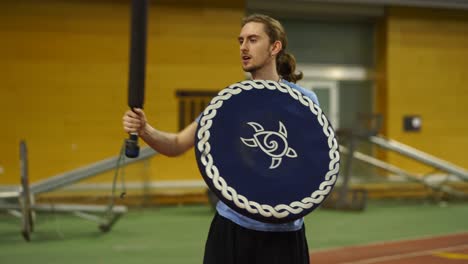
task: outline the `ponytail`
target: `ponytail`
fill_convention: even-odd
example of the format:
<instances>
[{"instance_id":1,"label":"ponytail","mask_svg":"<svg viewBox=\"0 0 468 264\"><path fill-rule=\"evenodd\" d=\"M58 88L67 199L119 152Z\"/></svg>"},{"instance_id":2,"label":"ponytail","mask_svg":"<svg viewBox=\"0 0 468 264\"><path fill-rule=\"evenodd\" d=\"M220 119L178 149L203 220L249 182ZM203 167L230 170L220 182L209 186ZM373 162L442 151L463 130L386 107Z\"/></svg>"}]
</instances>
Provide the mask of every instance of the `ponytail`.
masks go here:
<instances>
[{"instance_id":1,"label":"ponytail","mask_svg":"<svg viewBox=\"0 0 468 264\"><path fill-rule=\"evenodd\" d=\"M301 72L295 73L296 69L296 61L295 56L285 51L281 51L278 56L276 64L278 73L283 79L290 82L295 83L303 78L303 73Z\"/></svg>"}]
</instances>

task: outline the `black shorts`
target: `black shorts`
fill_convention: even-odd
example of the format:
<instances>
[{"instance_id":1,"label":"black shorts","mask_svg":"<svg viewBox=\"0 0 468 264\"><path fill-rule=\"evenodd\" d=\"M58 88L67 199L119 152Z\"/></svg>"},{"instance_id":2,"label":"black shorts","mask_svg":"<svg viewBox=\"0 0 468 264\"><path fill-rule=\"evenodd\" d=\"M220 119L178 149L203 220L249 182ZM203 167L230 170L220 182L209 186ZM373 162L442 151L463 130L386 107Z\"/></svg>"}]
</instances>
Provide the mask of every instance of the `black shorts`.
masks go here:
<instances>
[{"instance_id":1,"label":"black shorts","mask_svg":"<svg viewBox=\"0 0 468 264\"><path fill-rule=\"evenodd\" d=\"M309 255L304 225L299 231L283 232L266 232L251 230L240 226L216 213L212 222L205 247L204 264L305 264L309 264Z\"/></svg>"}]
</instances>

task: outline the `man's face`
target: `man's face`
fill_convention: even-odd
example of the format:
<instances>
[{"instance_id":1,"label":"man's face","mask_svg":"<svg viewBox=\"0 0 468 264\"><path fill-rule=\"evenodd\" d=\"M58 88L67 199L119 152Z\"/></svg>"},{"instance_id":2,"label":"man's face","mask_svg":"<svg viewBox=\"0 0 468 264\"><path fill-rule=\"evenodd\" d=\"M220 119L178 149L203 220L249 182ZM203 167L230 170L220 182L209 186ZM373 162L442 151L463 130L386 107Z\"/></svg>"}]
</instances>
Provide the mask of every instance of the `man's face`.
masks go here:
<instances>
[{"instance_id":1,"label":"man's face","mask_svg":"<svg viewBox=\"0 0 468 264\"><path fill-rule=\"evenodd\" d=\"M264 26L262 23L254 22L249 22L242 27L240 34L238 38L240 46L240 53L242 65L243 70L247 72L253 72L257 71L262 68L273 60L271 49L270 41L268 36L264 30Z\"/></svg>"}]
</instances>

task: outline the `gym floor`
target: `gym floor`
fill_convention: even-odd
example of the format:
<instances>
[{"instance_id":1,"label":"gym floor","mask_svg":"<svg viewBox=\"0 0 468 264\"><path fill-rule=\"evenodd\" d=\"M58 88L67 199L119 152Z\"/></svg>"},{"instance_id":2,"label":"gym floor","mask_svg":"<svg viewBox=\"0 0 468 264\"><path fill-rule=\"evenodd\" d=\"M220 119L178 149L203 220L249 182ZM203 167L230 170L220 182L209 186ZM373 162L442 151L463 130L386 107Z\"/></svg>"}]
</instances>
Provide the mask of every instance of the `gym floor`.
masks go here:
<instances>
[{"instance_id":1,"label":"gym floor","mask_svg":"<svg viewBox=\"0 0 468 264\"><path fill-rule=\"evenodd\" d=\"M109 233L104 234L99 231L96 224L71 215L59 214L37 214L35 229L30 242L24 241L20 233L20 219L6 214L0 214L0 263L65 263L69 264L78 263L144 263L185 264L202 262L204 244L213 213L210 207L203 205L192 206L165 207L141 209L132 209L120 219ZM414 257L431 257L433 262L424 258L418 259L426 263L464 263L468 245L468 203L438 203L426 201L371 201L364 212L347 212L319 209L308 215L305 219L312 263L422 263L417 261L405 262ZM423 242L427 240L439 241L439 244ZM391 249L382 247L392 245Z\"/></svg>"}]
</instances>

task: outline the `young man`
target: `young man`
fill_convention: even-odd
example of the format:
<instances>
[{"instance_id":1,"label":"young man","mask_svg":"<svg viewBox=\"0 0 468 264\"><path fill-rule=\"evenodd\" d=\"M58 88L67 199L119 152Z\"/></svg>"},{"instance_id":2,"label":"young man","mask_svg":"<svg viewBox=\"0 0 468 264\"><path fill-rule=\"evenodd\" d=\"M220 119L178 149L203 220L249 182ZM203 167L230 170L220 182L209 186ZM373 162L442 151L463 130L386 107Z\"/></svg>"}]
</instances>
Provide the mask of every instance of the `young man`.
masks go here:
<instances>
[{"instance_id":1,"label":"young man","mask_svg":"<svg viewBox=\"0 0 468 264\"><path fill-rule=\"evenodd\" d=\"M220 201L217 205L217 211L212 222L205 248L204 264L247 264L251 263L286 264L300 264L309 263L308 247L302 218L289 223L279 224L268 224L251 219L236 212ZM302 73L295 74L296 63L293 55L286 52L287 40L285 32L281 24L276 20L267 16L255 14L245 18L242 23L242 28L238 39L240 46L240 55L243 70L250 73L253 79L271 80L285 83L291 87L299 90L318 104L316 95L312 92L296 85L296 81L302 79ZM124 115L123 120L124 130L129 133L136 132L148 145L164 155L173 157L181 154L193 147L197 125L197 120L178 133L169 133L158 130L149 125L144 112L140 108L127 111Z\"/></svg>"}]
</instances>

